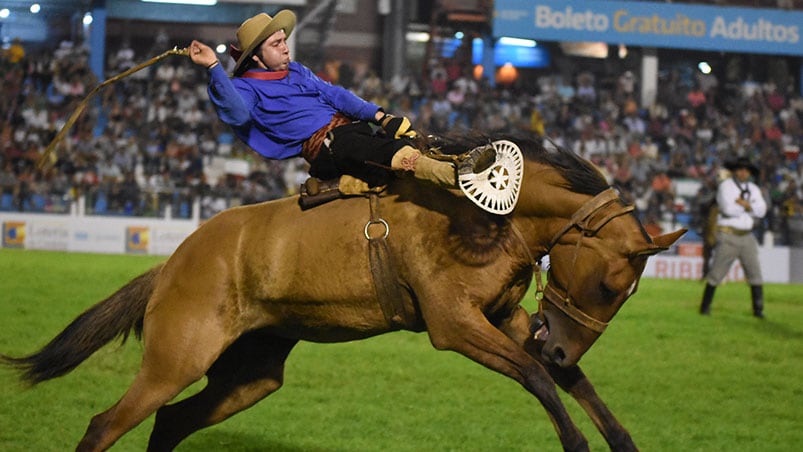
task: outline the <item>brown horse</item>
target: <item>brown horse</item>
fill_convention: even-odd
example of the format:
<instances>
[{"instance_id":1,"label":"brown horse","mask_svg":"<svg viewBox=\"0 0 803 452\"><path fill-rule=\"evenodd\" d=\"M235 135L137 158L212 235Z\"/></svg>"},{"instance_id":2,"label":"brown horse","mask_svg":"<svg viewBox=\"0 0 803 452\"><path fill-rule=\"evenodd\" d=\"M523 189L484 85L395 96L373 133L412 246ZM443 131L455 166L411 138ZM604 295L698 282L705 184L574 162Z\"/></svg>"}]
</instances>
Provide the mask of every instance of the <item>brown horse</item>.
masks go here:
<instances>
[{"instance_id":1,"label":"brown horse","mask_svg":"<svg viewBox=\"0 0 803 452\"><path fill-rule=\"evenodd\" d=\"M84 312L39 352L23 358L2 357L5 362L21 369L26 380L33 384L66 374L106 343L134 331L144 342L144 357L135 381L118 402L93 418L77 450L101 451L156 411L156 418L148 450L170 450L195 431L217 423L249 407L282 387L284 363L297 341L333 342L360 339L400 329L427 332L435 349L455 351L514 380L539 399L549 415L565 450L588 450L588 443L570 418L556 391L556 383L579 401L613 450L637 450L630 436L598 396L576 363L635 289L648 257L669 247L684 231L651 238L628 206L623 203L594 166L567 151L547 150L534 141L516 140L525 155L524 178L516 209L506 217L485 213L458 192L425 186L403 178L394 182L372 208L364 197L349 198L302 211L295 197L227 210L204 223L161 265L136 278L114 294ZM550 254L548 281L538 315L531 317L520 305L541 257ZM209 384L196 395L170 405L165 404L206 374ZM386 296L398 296L396 315L388 315ZM453 147L465 149L481 144L467 139ZM377 252L368 243L383 243L387 253ZM372 267L387 277L375 280Z\"/></svg>"}]
</instances>

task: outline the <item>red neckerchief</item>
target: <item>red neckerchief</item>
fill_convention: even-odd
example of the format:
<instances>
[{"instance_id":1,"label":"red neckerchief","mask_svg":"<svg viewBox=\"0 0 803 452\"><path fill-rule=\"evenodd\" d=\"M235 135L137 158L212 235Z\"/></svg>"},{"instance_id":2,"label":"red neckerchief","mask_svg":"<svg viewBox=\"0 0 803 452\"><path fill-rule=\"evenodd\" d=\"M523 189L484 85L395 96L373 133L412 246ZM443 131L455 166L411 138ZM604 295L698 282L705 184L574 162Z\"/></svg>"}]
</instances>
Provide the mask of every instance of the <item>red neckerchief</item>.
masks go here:
<instances>
[{"instance_id":1,"label":"red neckerchief","mask_svg":"<svg viewBox=\"0 0 803 452\"><path fill-rule=\"evenodd\" d=\"M289 71L288 70L282 71L274 71L252 70L248 70L240 76L243 78L249 78L263 80L279 80L284 78L288 75Z\"/></svg>"}]
</instances>

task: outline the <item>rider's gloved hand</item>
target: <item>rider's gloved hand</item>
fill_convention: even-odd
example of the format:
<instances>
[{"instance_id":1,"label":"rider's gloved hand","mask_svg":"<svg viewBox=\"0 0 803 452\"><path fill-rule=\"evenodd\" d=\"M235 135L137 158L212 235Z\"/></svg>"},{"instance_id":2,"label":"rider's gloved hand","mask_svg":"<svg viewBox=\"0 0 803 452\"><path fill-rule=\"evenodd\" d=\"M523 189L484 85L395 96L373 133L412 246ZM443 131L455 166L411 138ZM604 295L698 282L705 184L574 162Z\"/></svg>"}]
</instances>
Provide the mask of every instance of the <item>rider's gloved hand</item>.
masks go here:
<instances>
[{"instance_id":1,"label":"rider's gloved hand","mask_svg":"<svg viewBox=\"0 0 803 452\"><path fill-rule=\"evenodd\" d=\"M404 117L398 117L388 114L384 114L380 120L379 123L385 131L387 133L396 139L407 138L416 138L417 134L408 118Z\"/></svg>"}]
</instances>

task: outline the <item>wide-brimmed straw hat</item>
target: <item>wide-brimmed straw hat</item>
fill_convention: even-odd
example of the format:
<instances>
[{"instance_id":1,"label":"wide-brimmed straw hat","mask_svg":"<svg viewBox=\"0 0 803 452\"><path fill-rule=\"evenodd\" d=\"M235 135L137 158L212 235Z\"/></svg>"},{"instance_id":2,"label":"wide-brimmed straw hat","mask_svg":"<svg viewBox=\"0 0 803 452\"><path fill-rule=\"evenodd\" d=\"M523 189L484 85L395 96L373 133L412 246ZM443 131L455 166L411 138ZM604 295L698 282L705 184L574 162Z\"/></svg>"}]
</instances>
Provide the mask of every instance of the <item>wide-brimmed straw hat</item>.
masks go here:
<instances>
[{"instance_id":1,"label":"wide-brimmed straw hat","mask_svg":"<svg viewBox=\"0 0 803 452\"><path fill-rule=\"evenodd\" d=\"M236 61L234 73L237 73L241 66L251 55L256 48L266 39L274 33L280 30L284 30L287 36L291 34L296 24L296 16L291 10L282 10L272 17L265 13L258 14L244 21L236 32L239 47L233 50L232 54L239 53L236 57Z\"/></svg>"},{"instance_id":2,"label":"wide-brimmed straw hat","mask_svg":"<svg viewBox=\"0 0 803 452\"><path fill-rule=\"evenodd\" d=\"M760 171L758 167L752 163L748 157L742 156L734 160L725 163L724 167L725 166L728 170L733 171L737 169L742 168L748 169L753 176L756 177L758 176Z\"/></svg>"}]
</instances>

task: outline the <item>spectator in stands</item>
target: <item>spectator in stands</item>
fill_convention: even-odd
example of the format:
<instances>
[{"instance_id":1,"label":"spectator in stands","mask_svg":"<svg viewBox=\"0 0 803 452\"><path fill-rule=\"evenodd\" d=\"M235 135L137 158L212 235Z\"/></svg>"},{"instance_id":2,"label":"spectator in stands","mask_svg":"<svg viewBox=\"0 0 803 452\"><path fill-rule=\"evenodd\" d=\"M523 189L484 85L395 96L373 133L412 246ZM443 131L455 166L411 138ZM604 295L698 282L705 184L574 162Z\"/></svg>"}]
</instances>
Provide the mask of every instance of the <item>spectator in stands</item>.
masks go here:
<instances>
[{"instance_id":1,"label":"spectator in stands","mask_svg":"<svg viewBox=\"0 0 803 452\"><path fill-rule=\"evenodd\" d=\"M429 90L432 96L445 95L448 89L448 75L445 67L441 60L436 60L431 67L430 72Z\"/></svg>"},{"instance_id":2,"label":"spectator in stands","mask_svg":"<svg viewBox=\"0 0 803 452\"><path fill-rule=\"evenodd\" d=\"M456 114L455 119L452 124L456 123L464 128L469 128L477 111L478 105L479 86L473 76L471 67L466 66L462 71L461 75L453 82L447 96L455 99L452 104Z\"/></svg>"},{"instance_id":3,"label":"spectator in stands","mask_svg":"<svg viewBox=\"0 0 803 452\"><path fill-rule=\"evenodd\" d=\"M14 202L16 210L22 212L28 210L32 210L32 199L34 180L34 175L32 169L29 167L24 167L18 176L14 194Z\"/></svg>"},{"instance_id":4,"label":"spectator in stands","mask_svg":"<svg viewBox=\"0 0 803 452\"><path fill-rule=\"evenodd\" d=\"M233 127L239 138L264 157L282 159L302 155L310 164L310 174L321 179L332 179L345 173L361 178L370 185L380 185L386 183L391 173L385 168L412 172L416 178L451 187L457 186L454 164L425 157L409 140L417 135L408 119L387 114L380 106L364 100L344 88L323 82L306 67L297 62L291 62L286 40L295 26L295 16L290 10L282 10L274 17L261 13L245 21L237 31L238 46L233 80L229 78L210 47L196 40L190 44L190 56L193 62L206 68L210 75L209 94L220 119ZM374 134L369 123L381 124L386 134Z\"/></svg>"},{"instance_id":5,"label":"spectator in stands","mask_svg":"<svg viewBox=\"0 0 803 452\"><path fill-rule=\"evenodd\" d=\"M536 106L531 109L529 117L529 130L537 136L541 137L545 136L546 132L546 126L545 122L544 117L541 112L541 107Z\"/></svg>"},{"instance_id":6,"label":"spectator in stands","mask_svg":"<svg viewBox=\"0 0 803 452\"><path fill-rule=\"evenodd\" d=\"M431 120L427 128L433 132L438 133L443 133L447 131L449 126L448 122L453 110L452 107L452 103L446 98L446 92L437 92L431 102L431 109L432 113Z\"/></svg>"},{"instance_id":7,"label":"spectator in stands","mask_svg":"<svg viewBox=\"0 0 803 452\"><path fill-rule=\"evenodd\" d=\"M704 120L705 115L707 98L705 92L699 84L687 93L687 99L688 105L698 121Z\"/></svg>"},{"instance_id":8,"label":"spectator in stands","mask_svg":"<svg viewBox=\"0 0 803 452\"><path fill-rule=\"evenodd\" d=\"M17 177L13 169L13 162L9 161L4 161L2 168L0 171L0 196L2 196L2 210L10 210L13 204L13 199L16 189L17 183Z\"/></svg>"},{"instance_id":9,"label":"spectator in stands","mask_svg":"<svg viewBox=\"0 0 803 452\"><path fill-rule=\"evenodd\" d=\"M135 66L134 57L135 59L135 53L128 39L125 39L115 55L113 61L115 71L119 73L127 70Z\"/></svg>"},{"instance_id":10,"label":"spectator in stands","mask_svg":"<svg viewBox=\"0 0 803 452\"><path fill-rule=\"evenodd\" d=\"M800 246L802 243L794 243L793 236L793 221L803 219L803 195L799 186L791 179L787 184L786 190L782 193L780 201L780 211L781 223L780 230L782 239L782 243L788 246Z\"/></svg>"},{"instance_id":11,"label":"spectator in stands","mask_svg":"<svg viewBox=\"0 0 803 452\"><path fill-rule=\"evenodd\" d=\"M26 54L25 50L19 37L15 37L9 47L5 52L5 56L8 62L12 64L17 64L21 62L25 58Z\"/></svg>"},{"instance_id":12,"label":"spectator in stands","mask_svg":"<svg viewBox=\"0 0 803 452\"><path fill-rule=\"evenodd\" d=\"M391 95L400 96L409 94L409 90L412 83L414 83L414 76L411 70L408 69L393 75L389 83L388 89L389 89ZM341 83L342 86L346 86Z\"/></svg>"},{"instance_id":13,"label":"spectator in stands","mask_svg":"<svg viewBox=\"0 0 803 452\"><path fill-rule=\"evenodd\" d=\"M637 82L635 74L631 70L626 70L619 76L618 81L616 95L619 100L624 104L627 99L631 99L635 96L636 90L636 82Z\"/></svg>"},{"instance_id":14,"label":"spectator in stands","mask_svg":"<svg viewBox=\"0 0 803 452\"><path fill-rule=\"evenodd\" d=\"M119 185L119 191L117 192L119 204L122 208L123 212L129 215L138 215L141 211L141 190L132 173L126 173L123 180Z\"/></svg>"},{"instance_id":15,"label":"spectator in stands","mask_svg":"<svg viewBox=\"0 0 803 452\"><path fill-rule=\"evenodd\" d=\"M362 96L369 99L383 94L385 90L384 85L381 79L373 70L369 70L358 86Z\"/></svg>"},{"instance_id":16,"label":"spectator in stands","mask_svg":"<svg viewBox=\"0 0 803 452\"><path fill-rule=\"evenodd\" d=\"M593 105L597 99L597 93L594 85L595 81L592 73L588 71L584 71L577 76L577 82L578 86L577 91L577 99L587 104Z\"/></svg>"}]
</instances>

